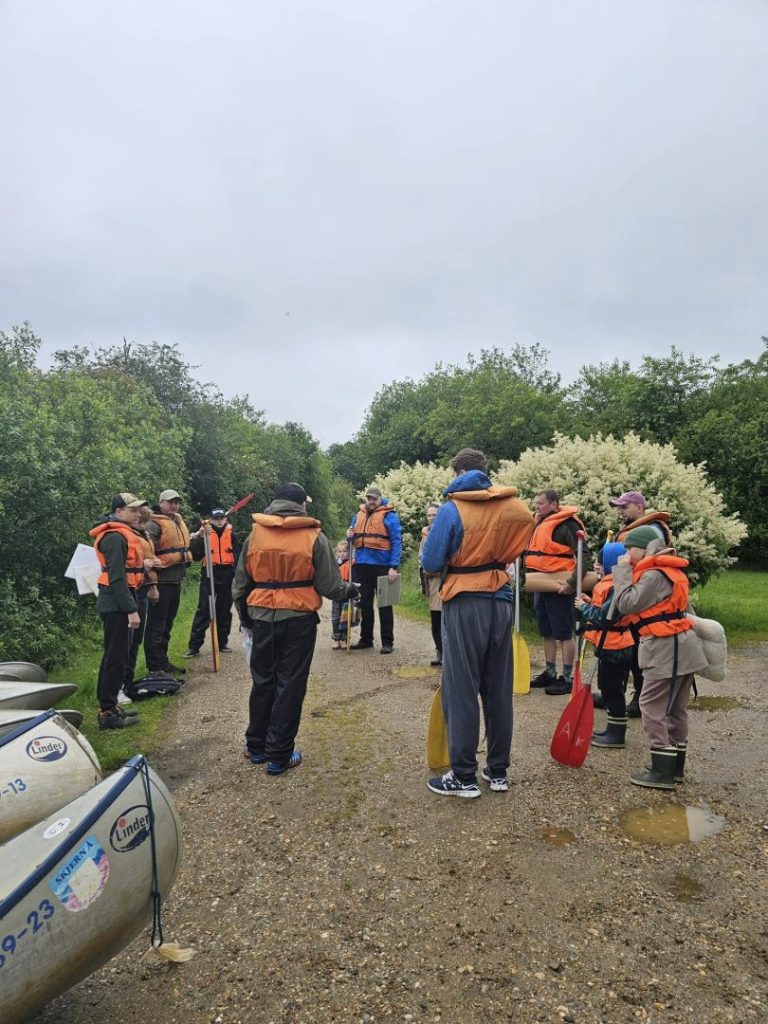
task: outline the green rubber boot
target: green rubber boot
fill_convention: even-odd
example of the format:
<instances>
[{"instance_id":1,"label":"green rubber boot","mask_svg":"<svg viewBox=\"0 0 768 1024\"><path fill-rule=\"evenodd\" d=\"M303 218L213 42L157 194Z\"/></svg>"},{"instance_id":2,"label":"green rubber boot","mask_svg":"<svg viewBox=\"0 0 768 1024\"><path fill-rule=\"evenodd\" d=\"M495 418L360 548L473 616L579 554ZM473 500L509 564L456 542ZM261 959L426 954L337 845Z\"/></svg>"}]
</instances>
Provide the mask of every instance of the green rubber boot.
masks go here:
<instances>
[{"instance_id":1,"label":"green rubber boot","mask_svg":"<svg viewBox=\"0 0 768 1024\"><path fill-rule=\"evenodd\" d=\"M678 753L677 746L651 750L651 765L650 769L634 772L630 778L631 783L642 787L669 790L675 790L675 776Z\"/></svg>"},{"instance_id":2,"label":"green rubber boot","mask_svg":"<svg viewBox=\"0 0 768 1024\"><path fill-rule=\"evenodd\" d=\"M613 716L609 714L607 718L607 727L605 731L593 734L591 740L591 746L613 749L623 749L625 746L625 740L627 725L627 716L621 717Z\"/></svg>"},{"instance_id":3,"label":"green rubber boot","mask_svg":"<svg viewBox=\"0 0 768 1024\"><path fill-rule=\"evenodd\" d=\"M674 782L679 784L684 782L684 773L687 750L687 742L676 744L676 760L674 776Z\"/></svg>"}]
</instances>

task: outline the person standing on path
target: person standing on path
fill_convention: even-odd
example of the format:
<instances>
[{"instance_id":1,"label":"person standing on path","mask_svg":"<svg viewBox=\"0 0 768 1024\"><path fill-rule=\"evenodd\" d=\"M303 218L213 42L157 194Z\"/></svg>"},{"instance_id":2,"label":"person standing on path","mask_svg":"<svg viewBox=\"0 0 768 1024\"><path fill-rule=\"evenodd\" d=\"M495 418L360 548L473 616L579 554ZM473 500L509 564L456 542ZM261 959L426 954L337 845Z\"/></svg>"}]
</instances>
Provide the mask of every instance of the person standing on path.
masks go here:
<instances>
[{"instance_id":1,"label":"person standing on path","mask_svg":"<svg viewBox=\"0 0 768 1024\"><path fill-rule=\"evenodd\" d=\"M99 705L98 724L100 730L124 728L138 724L138 715L126 713L118 704L118 694L124 682L131 644L131 631L137 629L141 623L135 593L145 580L144 550L136 528L140 519L140 509L148 503L127 492L121 492L111 502L111 514L99 520L89 533L102 571L98 581L97 610L103 623L104 653L100 664L97 686L97 697Z\"/></svg>"},{"instance_id":2,"label":"person standing on path","mask_svg":"<svg viewBox=\"0 0 768 1024\"><path fill-rule=\"evenodd\" d=\"M210 624L210 585L205 554L205 533L209 538L213 570L217 634L219 650L226 653L233 651L228 643L232 622L232 586L236 566L240 551L240 544L222 508L214 508L210 515L210 522L202 524L199 530L190 536L190 550L194 560L202 560L202 571L200 581L198 606L192 623L188 649L183 657L190 658L198 656Z\"/></svg>"},{"instance_id":3,"label":"person standing on path","mask_svg":"<svg viewBox=\"0 0 768 1024\"><path fill-rule=\"evenodd\" d=\"M446 718L451 769L442 776L429 779L428 786L433 793L469 798L481 796L476 777L480 721L478 695L482 703L487 739L487 761L481 775L493 791L506 792L513 724L512 691L513 686L511 636L513 613L513 595L505 568L524 551L534 527L533 515L512 487L493 487L488 477L485 453L468 447L458 452L451 463L455 478L443 493L447 500L434 519L421 554L425 572L441 576L443 664L441 689L443 709Z\"/></svg>"},{"instance_id":4,"label":"person standing on path","mask_svg":"<svg viewBox=\"0 0 768 1024\"><path fill-rule=\"evenodd\" d=\"M629 625L639 638L639 663L645 677L640 702L643 724L651 749L651 767L633 774L630 781L638 786L671 790L683 780L688 734L687 706L695 672L704 668L707 662L702 645L686 612L689 606L689 585L685 571L689 562L663 543L650 525L644 525L625 533L623 541L628 553L619 558L613 572L616 609L620 616L617 625Z\"/></svg>"},{"instance_id":5,"label":"person standing on path","mask_svg":"<svg viewBox=\"0 0 768 1024\"><path fill-rule=\"evenodd\" d=\"M422 529L420 545L418 554L422 591L427 599L431 620L431 628L432 636L435 647L435 655L429 664L433 666L442 666L442 634L441 630L442 604L439 594L441 582L439 575L426 573L422 564L422 555L425 542L435 517L441 506L440 502L430 502L426 510L427 526Z\"/></svg>"},{"instance_id":6,"label":"person standing on path","mask_svg":"<svg viewBox=\"0 0 768 1024\"><path fill-rule=\"evenodd\" d=\"M319 520L306 516L309 498L301 484L289 483L279 487L275 499L263 513L254 514L252 533L240 556L232 589L242 627L252 634L250 669L252 678L245 755L255 765L265 764L268 775L280 775L303 760L295 745L315 644L322 597L340 601L358 596L358 587L341 579L331 543L322 532Z\"/></svg>"},{"instance_id":7,"label":"person standing on path","mask_svg":"<svg viewBox=\"0 0 768 1024\"><path fill-rule=\"evenodd\" d=\"M120 699L125 699L134 679L138 653L143 641L149 603L155 604L159 598L157 583L157 570L161 564L154 551L154 545L147 532L147 526L153 516L146 501L139 509L139 521L135 528L140 540L144 556L145 576L143 583L138 587L135 594L140 620L139 626L131 631L131 640L128 660Z\"/></svg>"},{"instance_id":8,"label":"person standing on path","mask_svg":"<svg viewBox=\"0 0 768 1024\"><path fill-rule=\"evenodd\" d=\"M366 491L365 500L347 532L347 538L352 539L356 552L355 556L354 581L359 584L361 595L361 628L359 641L352 646L352 650L368 649L374 646L374 600L378 578L386 575L392 584L396 581L402 553L402 536L400 520L391 504L383 497L378 487L372 486ZM392 653L394 644L394 615L392 606L378 607L382 654Z\"/></svg>"},{"instance_id":9,"label":"person standing on path","mask_svg":"<svg viewBox=\"0 0 768 1024\"><path fill-rule=\"evenodd\" d=\"M623 524L617 532L616 540L622 542L627 533L632 529L645 525L651 526L660 540L664 541L666 546L672 546L672 537L669 523L671 516L666 512L656 511L650 508L644 495L638 491L630 491L608 501L609 505L615 508ZM643 683L643 676L637 661L637 645L634 646L631 668L633 682L634 694L627 706L627 716L633 718L641 717L639 701Z\"/></svg>"},{"instance_id":10,"label":"person standing on path","mask_svg":"<svg viewBox=\"0 0 768 1024\"><path fill-rule=\"evenodd\" d=\"M547 695L563 695L571 692L576 648L574 637L574 609L572 593L563 585L563 592L534 594L534 611L544 648L545 670L531 680L531 688L544 688ZM578 506L560 506L560 496L556 490L548 489L534 495L535 527L524 561L526 571L548 573L575 570L579 531L584 531L584 525L578 517ZM556 668L558 643L560 644L563 669L562 675L558 677Z\"/></svg>"},{"instance_id":11,"label":"person standing on path","mask_svg":"<svg viewBox=\"0 0 768 1024\"><path fill-rule=\"evenodd\" d=\"M192 557L189 549L190 537L188 528L178 511L182 499L178 492L168 488L161 493L147 531L154 543L156 556L160 559L161 566L158 570L158 601L148 607L144 646L146 663L149 674L184 673L186 669L171 664L168 657L168 648L180 601L181 585Z\"/></svg>"}]
</instances>

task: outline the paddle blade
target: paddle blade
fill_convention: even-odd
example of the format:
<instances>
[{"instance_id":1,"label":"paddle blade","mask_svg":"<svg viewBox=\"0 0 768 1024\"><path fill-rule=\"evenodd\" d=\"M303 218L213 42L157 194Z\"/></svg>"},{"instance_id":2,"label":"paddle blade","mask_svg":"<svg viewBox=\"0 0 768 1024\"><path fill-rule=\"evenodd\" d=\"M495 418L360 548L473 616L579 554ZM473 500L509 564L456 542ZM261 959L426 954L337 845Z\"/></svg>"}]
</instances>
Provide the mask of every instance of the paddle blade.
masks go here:
<instances>
[{"instance_id":1,"label":"paddle blade","mask_svg":"<svg viewBox=\"0 0 768 1024\"><path fill-rule=\"evenodd\" d=\"M513 632L512 639L513 667L513 694L525 694L529 692L531 677L529 648L523 636L518 632Z\"/></svg>"},{"instance_id":2,"label":"paddle blade","mask_svg":"<svg viewBox=\"0 0 768 1024\"><path fill-rule=\"evenodd\" d=\"M553 759L564 766L579 767L583 764L589 751L594 719L594 712L591 686L581 683L580 674L574 680L572 696L559 720L551 742L550 752Z\"/></svg>"},{"instance_id":3,"label":"paddle blade","mask_svg":"<svg viewBox=\"0 0 768 1024\"><path fill-rule=\"evenodd\" d=\"M427 743L427 756L428 766L432 771L450 767L450 759L448 747L447 725L443 711L440 688L434 694L429 716Z\"/></svg>"}]
</instances>

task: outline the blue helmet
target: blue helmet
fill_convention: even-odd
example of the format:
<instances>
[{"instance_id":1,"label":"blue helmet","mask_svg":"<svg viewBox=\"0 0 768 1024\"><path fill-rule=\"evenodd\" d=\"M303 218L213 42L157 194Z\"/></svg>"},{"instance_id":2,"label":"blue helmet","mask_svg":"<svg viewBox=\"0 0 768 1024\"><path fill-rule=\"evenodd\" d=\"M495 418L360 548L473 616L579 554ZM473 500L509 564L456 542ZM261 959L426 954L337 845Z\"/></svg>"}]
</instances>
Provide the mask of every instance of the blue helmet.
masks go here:
<instances>
[{"instance_id":1,"label":"blue helmet","mask_svg":"<svg viewBox=\"0 0 768 1024\"><path fill-rule=\"evenodd\" d=\"M600 557L604 572L607 575L611 573L620 556L627 552L625 545L619 542L609 542L604 545Z\"/></svg>"}]
</instances>

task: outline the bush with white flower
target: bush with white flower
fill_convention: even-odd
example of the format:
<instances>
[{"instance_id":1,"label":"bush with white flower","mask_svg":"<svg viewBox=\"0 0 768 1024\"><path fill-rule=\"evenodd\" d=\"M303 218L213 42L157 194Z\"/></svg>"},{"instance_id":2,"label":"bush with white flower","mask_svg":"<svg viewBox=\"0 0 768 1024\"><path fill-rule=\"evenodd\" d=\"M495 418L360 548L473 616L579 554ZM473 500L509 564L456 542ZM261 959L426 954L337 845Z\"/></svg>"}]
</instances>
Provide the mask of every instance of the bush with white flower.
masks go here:
<instances>
[{"instance_id":1,"label":"bush with white flower","mask_svg":"<svg viewBox=\"0 0 768 1024\"><path fill-rule=\"evenodd\" d=\"M385 474L377 476L370 483L380 488L382 495L394 505L402 525L404 550L409 553L417 543L421 535L422 527L426 525L425 510L430 501L442 501L442 492L453 477L451 469L432 463L422 463L418 461L412 467L403 462L397 467L390 470ZM361 502L365 493L364 489L360 494Z\"/></svg>"},{"instance_id":2,"label":"bush with white flower","mask_svg":"<svg viewBox=\"0 0 768 1024\"><path fill-rule=\"evenodd\" d=\"M621 522L616 511L608 505L608 499L630 490L642 492L653 509L670 512L673 541L679 553L691 562L690 576L693 583L701 584L736 561L730 553L748 533L737 513L728 513L722 498L706 475L704 464L688 465L679 462L673 444L661 445L642 440L630 432L622 439L599 435L586 439L555 434L552 447L527 449L517 461L502 460L495 478L498 483L518 487L522 500L531 501L537 492L550 488L560 492L561 503L579 505L593 553L600 549L609 529L615 531Z\"/></svg>"}]
</instances>

